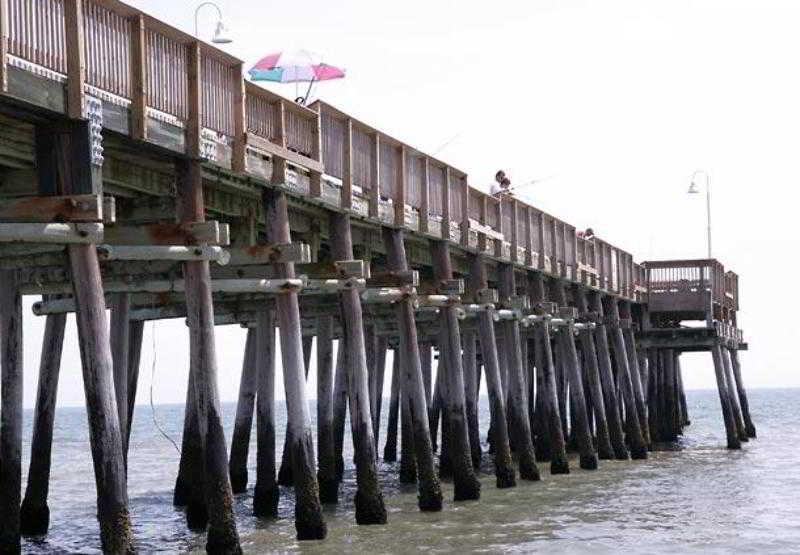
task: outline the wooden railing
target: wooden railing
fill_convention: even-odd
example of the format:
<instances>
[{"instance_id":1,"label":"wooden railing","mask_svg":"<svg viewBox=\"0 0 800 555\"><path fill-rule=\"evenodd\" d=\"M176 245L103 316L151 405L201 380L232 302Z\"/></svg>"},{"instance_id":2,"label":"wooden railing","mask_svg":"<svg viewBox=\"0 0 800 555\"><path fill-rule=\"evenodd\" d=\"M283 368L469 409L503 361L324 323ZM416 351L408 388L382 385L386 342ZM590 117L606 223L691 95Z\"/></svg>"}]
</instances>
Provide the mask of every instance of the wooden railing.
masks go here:
<instances>
[{"instance_id":1,"label":"wooden railing","mask_svg":"<svg viewBox=\"0 0 800 555\"><path fill-rule=\"evenodd\" d=\"M243 80L243 62L117 0L0 0L0 19L7 34L0 43L9 55L0 57L0 82L5 83L9 65L43 68L66 85L69 116L83 116L85 94L96 94L129 109L130 135L137 139L158 141L165 127L186 139L169 146L197 156L211 156L214 162L271 179L274 156L289 162L297 191L393 225L448 239L490 255L631 298L646 287L647 277L629 254L597 238L585 239L569 224L517 199L499 200L468 186L466 173L384 133L321 101L308 109ZM208 153L229 149L229 154L218 158ZM217 141L220 145L205 149L207 141ZM161 128L150 136L155 121ZM735 292L735 278L727 290Z\"/></svg>"},{"instance_id":2,"label":"wooden railing","mask_svg":"<svg viewBox=\"0 0 800 555\"><path fill-rule=\"evenodd\" d=\"M688 293L696 293L700 295L709 295L711 302L721 307L735 311L738 307L738 278L734 272L725 272L724 266L718 261L713 259L700 259L696 260L650 261L643 263L646 273L646 284L650 295L684 295Z\"/></svg>"}]
</instances>

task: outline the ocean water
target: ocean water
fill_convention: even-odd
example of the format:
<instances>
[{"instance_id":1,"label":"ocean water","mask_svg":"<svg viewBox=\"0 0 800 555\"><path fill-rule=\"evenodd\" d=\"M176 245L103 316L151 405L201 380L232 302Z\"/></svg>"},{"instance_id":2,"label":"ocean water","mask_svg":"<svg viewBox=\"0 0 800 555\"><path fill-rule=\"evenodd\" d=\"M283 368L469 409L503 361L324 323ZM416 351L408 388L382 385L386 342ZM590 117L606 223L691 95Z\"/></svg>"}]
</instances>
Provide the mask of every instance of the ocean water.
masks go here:
<instances>
[{"instance_id":1,"label":"ocean water","mask_svg":"<svg viewBox=\"0 0 800 555\"><path fill-rule=\"evenodd\" d=\"M581 471L574 464L571 475L551 477L542 463L543 480L536 483L519 482L518 488L497 491L489 468L482 475L483 487L481 501L452 503L452 484L444 484L446 503L442 513L421 513L417 510L415 488L398 484L396 465L381 463L380 470L389 516L387 526L356 526L354 521L353 500L356 479L350 462L339 506L325 508L329 534L323 542L296 542L290 489L282 490L279 520L262 522L251 516L252 490L236 499L237 519L244 552L376 553L515 552L547 551L551 553L600 552L672 553L677 552L727 553L732 551L789 553L800 552L800 457L796 438L800 428L800 390L754 390L748 393L758 436L739 451L727 451L716 391L691 391L687 393L691 423L678 443L653 453L647 461L602 461L598 471ZM136 406L129 458L129 491L137 549L141 552L182 552L203 550L204 536L186 530L183 513L170 505L179 456L174 447L155 429L150 406ZM25 553L99 553L98 526L95 515L95 489L84 409L62 407L56 414L50 494L51 530L45 538L24 540ZM160 425L180 444L182 406L166 405L154 407ZM223 407L229 439L235 407L228 403ZM31 411L26 412L25 452L29 454ZM486 399L482 399L482 438L489 423ZM282 410L278 411L280 435L283 430ZM344 448L352 453L349 437ZM256 473L251 463L251 483Z\"/></svg>"}]
</instances>

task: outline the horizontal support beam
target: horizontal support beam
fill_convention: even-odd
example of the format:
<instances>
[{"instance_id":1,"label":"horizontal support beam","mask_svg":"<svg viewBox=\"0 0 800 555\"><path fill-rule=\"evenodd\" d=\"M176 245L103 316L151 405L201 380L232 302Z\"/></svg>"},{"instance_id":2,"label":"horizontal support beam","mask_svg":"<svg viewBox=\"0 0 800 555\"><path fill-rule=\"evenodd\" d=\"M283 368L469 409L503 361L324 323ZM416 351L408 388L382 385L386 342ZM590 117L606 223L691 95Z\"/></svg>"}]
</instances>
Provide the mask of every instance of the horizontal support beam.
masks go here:
<instances>
[{"instance_id":1,"label":"horizontal support beam","mask_svg":"<svg viewBox=\"0 0 800 555\"><path fill-rule=\"evenodd\" d=\"M405 271L391 271L375 273L371 275L367 281L367 287L373 288L388 287L401 287L406 286L415 287L419 287L419 273L415 270L409 270Z\"/></svg>"},{"instance_id":2,"label":"horizontal support beam","mask_svg":"<svg viewBox=\"0 0 800 555\"><path fill-rule=\"evenodd\" d=\"M227 246L230 241L229 228L228 224L212 221L182 224L174 223L157 223L132 226L119 225L109 226L105 229L104 242L111 245L124 245L128 246L141 245L159 246L196 245Z\"/></svg>"},{"instance_id":3,"label":"horizontal support beam","mask_svg":"<svg viewBox=\"0 0 800 555\"><path fill-rule=\"evenodd\" d=\"M0 242L21 242L55 244L90 244L103 242L104 233L103 224L97 223L74 224L70 223L0 223Z\"/></svg>"},{"instance_id":4,"label":"horizontal support beam","mask_svg":"<svg viewBox=\"0 0 800 555\"><path fill-rule=\"evenodd\" d=\"M270 245L257 245L245 247L228 248L230 255L229 265L236 266L283 263L291 263L302 264L311 262L311 254L310 245L303 243L288 243L290 244Z\"/></svg>"},{"instance_id":5,"label":"horizontal support beam","mask_svg":"<svg viewBox=\"0 0 800 555\"><path fill-rule=\"evenodd\" d=\"M211 280L211 292L238 293L281 293L300 290L304 285L304 280L293 278L283 278L279 279L229 279ZM137 292L150 293L185 292L185 282L182 278L175 280L147 280L128 282L103 282L103 290L107 293ZM46 284L26 284L21 287L22 294L72 294L72 285L68 282Z\"/></svg>"},{"instance_id":6,"label":"horizontal support beam","mask_svg":"<svg viewBox=\"0 0 800 555\"><path fill-rule=\"evenodd\" d=\"M98 194L87 195L53 196L30 196L11 198L4 198L0 204L0 222L13 223L113 223L115 219L115 205L113 197L104 197Z\"/></svg>"},{"instance_id":7,"label":"horizontal support beam","mask_svg":"<svg viewBox=\"0 0 800 555\"><path fill-rule=\"evenodd\" d=\"M227 264L229 260L229 252L218 246L121 246L104 244L97 247L98 256L101 261L123 260L137 260L141 261L164 260L186 261L191 260L206 260L216 262L221 265Z\"/></svg>"}]
</instances>

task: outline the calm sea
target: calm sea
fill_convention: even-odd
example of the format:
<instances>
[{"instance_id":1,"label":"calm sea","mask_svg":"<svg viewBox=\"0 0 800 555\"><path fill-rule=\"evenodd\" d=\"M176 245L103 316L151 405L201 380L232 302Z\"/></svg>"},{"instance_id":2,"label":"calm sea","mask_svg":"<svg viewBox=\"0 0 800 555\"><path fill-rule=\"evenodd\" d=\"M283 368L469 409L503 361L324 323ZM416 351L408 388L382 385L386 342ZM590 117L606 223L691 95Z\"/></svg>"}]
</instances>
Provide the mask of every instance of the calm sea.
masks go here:
<instances>
[{"instance_id":1,"label":"calm sea","mask_svg":"<svg viewBox=\"0 0 800 555\"><path fill-rule=\"evenodd\" d=\"M353 468L348 469L341 505L325 510L330 535L324 542L298 543L294 537L291 490L282 491L280 518L276 521L259 521L250 516L251 494L238 496L236 504L240 534L245 552L343 552L392 553L472 551L494 552L720 552L800 552L800 457L797 439L800 428L800 390L754 390L750 392L751 407L759 438L737 452L727 451L716 391L688 392L691 425L678 445L653 453L648 461L629 462L601 461L601 469L591 472L575 470L568 476L549 476L544 465L542 482L521 484L513 490L495 490L492 475L484 474L481 501L453 504L451 485L445 485L446 507L440 514L421 514L416 508L416 490L397 484L395 465L380 465L389 514L388 526L356 527L352 504L355 487ZM204 538L185 529L183 515L170 504L179 457L173 446L156 431L149 406L139 406L135 415L129 459L129 488L137 546L140 552L182 552L202 549ZM57 410L50 495L51 529L46 539L25 541L26 552L96 553L99 541L95 509L95 491L85 412L77 407ZM156 416L166 431L180 444L182 406L155 406ZM236 407L224 405L228 438ZM26 412L25 453L29 453L31 413ZM489 420L484 398L482 412L483 438Z\"/></svg>"}]
</instances>

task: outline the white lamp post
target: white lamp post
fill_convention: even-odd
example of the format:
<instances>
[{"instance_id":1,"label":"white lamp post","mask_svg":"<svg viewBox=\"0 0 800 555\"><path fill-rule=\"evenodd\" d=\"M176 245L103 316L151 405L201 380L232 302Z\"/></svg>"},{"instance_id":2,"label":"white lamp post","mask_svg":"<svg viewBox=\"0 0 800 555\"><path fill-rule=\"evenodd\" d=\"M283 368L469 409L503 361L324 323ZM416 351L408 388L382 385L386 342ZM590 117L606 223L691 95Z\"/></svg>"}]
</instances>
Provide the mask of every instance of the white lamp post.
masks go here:
<instances>
[{"instance_id":1,"label":"white lamp post","mask_svg":"<svg viewBox=\"0 0 800 555\"><path fill-rule=\"evenodd\" d=\"M195 11L195 36L199 39L199 13L203 7L212 7L216 9L217 15L217 21L215 31L213 36L211 42L217 44L227 44L233 42L233 40L229 35L229 31L223 21L221 10L217 4L213 2L207 1L198 5Z\"/></svg>"},{"instance_id":2,"label":"white lamp post","mask_svg":"<svg viewBox=\"0 0 800 555\"><path fill-rule=\"evenodd\" d=\"M708 259L712 259L712 239L711 216L711 198L710 175L704 170L696 170L691 177L691 183L687 194L699 194L700 192L696 182L696 177L700 174L705 175L706 197L707 221L707 239Z\"/></svg>"}]
</instances>

